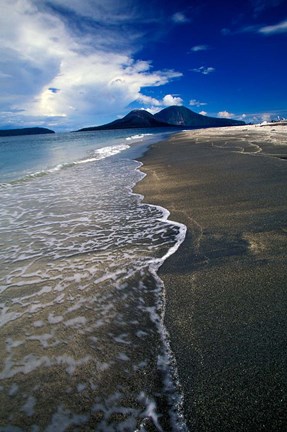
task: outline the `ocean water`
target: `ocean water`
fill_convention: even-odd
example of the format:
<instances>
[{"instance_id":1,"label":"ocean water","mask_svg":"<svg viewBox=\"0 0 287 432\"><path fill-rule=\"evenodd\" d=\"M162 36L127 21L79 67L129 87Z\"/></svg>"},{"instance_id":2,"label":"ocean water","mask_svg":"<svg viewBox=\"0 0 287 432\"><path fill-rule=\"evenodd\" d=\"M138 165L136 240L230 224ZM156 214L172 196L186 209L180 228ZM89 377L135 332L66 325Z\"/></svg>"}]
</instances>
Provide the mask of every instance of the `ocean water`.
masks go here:
<instances>
[{"instance_id":1,"label":"ocean water","mask_svg":"<svg viewBox=\"0 0 287 432\"><path fill-rule=\"evenodd\" d=\"M169 346L167 333L163 323L164 311L164 287L157 274L158 268L168 256L176 250L185 237L185 226L167 221L168 211L159 207L142 203L142 197L131 192L132 188L143 176L136 158L153 142L159 141L167 134L129 130L0 138L0 410L0 431L186 431L181 409L181 398L174 359Z\"/></svg>"}]
</instances>

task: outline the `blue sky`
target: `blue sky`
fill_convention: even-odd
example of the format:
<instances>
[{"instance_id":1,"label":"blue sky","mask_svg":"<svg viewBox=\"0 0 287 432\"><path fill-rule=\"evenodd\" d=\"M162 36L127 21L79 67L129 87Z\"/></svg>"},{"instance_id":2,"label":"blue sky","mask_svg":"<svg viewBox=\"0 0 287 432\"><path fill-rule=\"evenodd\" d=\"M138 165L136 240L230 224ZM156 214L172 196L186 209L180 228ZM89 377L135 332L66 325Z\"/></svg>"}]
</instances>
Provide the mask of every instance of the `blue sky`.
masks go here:
<instances>
[{"instance_id":1,"label":"blue sky","mask_svg":"<svg viewBox=\"0 0 287 432\"><path fill-rule=\"evenodd\" d=\"M106 123L124 115L134 108L143 108L153 113L170 105L184 105L197 112L217 117L229 117L255 122L287 116L287 0L247 0L243 1L185 0L170 1L166 0L0 0L0 128L43 126L59 131Z\"/></svg>"}]
</instances>

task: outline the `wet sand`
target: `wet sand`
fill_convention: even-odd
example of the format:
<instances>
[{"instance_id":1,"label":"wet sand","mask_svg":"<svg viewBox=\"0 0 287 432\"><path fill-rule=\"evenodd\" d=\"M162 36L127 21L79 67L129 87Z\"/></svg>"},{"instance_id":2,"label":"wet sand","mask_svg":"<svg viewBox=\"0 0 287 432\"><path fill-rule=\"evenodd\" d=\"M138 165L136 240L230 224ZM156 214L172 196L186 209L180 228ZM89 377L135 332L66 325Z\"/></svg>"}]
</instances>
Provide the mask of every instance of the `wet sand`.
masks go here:
<instances>
[{"instance_id":1,"label":"wet sand","mask_svg":"<svg viewBox=\"0 0 287 432\"><path fill-rule=\"evenodd\" d=\"M167 300L165 322L170 335L171 345L176 357L180 381L184 395L185 416L192 432L211 431L218 432L233 431L285 431L287 426L287 196L287 131L283 128L246 126L192 131L177 134L167 141L153 145L142 159L142 170L148 175L136 186L136 192L143 193L146 202L161 205L170 210L170 219L184 223L188 230L186 239L177 252L166 261L159 274L165 283Z\"/></svg>"}]
</instances>

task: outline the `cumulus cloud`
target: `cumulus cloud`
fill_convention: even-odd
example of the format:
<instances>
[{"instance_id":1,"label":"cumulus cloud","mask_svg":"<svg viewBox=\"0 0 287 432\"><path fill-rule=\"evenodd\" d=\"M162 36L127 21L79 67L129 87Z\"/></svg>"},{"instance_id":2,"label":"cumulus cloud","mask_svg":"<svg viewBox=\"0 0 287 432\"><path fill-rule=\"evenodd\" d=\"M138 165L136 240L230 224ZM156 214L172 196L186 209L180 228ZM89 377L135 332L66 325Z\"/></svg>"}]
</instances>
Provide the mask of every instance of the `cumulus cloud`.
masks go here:
<instances>
[{"instance_id":1,"label":"cumulus cloud","mask_svg":"<svg viewBox=\"0 0 287 432\"><path fill-rule=\"evenodd\" d=\"M193 46L191 49L191 51L195 52L204 51L209 49L208 45L195 45L197 46Z\"/></svg>"},{"instance_id":2,"label":"cumulus cloud","mask_svg":"<svg viewBox=\"0 0 287 432\"><path fill-rule=\"evenodd\" d=\"M207 112L205 111L200 111L199 115L200 114L206 116L207 114Z\"/></svg>"},{"instance_id":3,"label":"cumulus cloud","mask_svg":"<svg viewBox=\"0 0 287 432\"><path fill-rule=\"evenodd\" d=\"M159 111L166 107L174 105L180 106L183 105L183 100L179 96L175 96L170 94L165 95L162 99L158 99L148 96L143 95L141 94L138 98L138 102L140 102L144 104L145 105L149 105L148 107L142 108L148 111L153 114L154 114Z\"/></svg>"},{"instance_id":4,"label":"cumulus cloud","mask_svg":"<svg viewBox=\"0 0 287 432\"><path fill-rule=\"evenodd\" d=\"M179 106L183 104L183 100L179 97L174 96L170 94L167 94L163 99L162 101L164 106L168 106L175 105Z\"/></svg>"},{"instance_id":5,"label":"cumulus cloud","mask_svg":"<svg viewBox=\"0 0 287 432\"><path fill-rule=\"evenodd\" d=\"M223 118L228 118L226 119L234 117L234 114L227 111L220 111L222 112L218 112L217 115L218 117Z\"/></svg>"},{"instance_id":6,"label":"cumulus cloud","mask_svg":"<svg viewBox=\"0 0 287 432\"><path fill-rule=\"evenodd\" d=\"M179 24L186 23L190 21L185 15L185 14L181 12L179 12L175 13L172 17L172 21L175 23Z\"/></svg>"},{"instance_id":7,"label":"cumulus cloud","mask_svg":"<svg viewBox=\"0 0 287 432\"><path fill-rule=\"evenodd\" d=\"M0 44L1 55L0 62L0 110L3 114L0 123L5 124L58 124L68 128L81 126L87 124L95 124L97 120L124 110L127 105L140 98L145 87L156 87L166 84L176 77L180 77L181 73L171 70L155 71L150 62L133 59L133 44L136 37L136 32L131 31L127 37L117 26L117 22L128 23L127 5L132 4L130 0L119 2L112 0L88 0L84 2L77 0L66 1L62 0L53 0L38 2L34 0L2 0L1 6L0 27L1 31ZM69 8L71 12L70 21L66 20L66 15L61 13L62 8ZM79 16L89 17L80 21L85 28L84 33L79 26ZM105 26L107 16L114 25ZM132 7L130 14L135 18L136 13Z\"/></svg>"},{"instance_id":8,"label":"cumulus cloud","mask_svg":"<svg viewBox=\"0 0 287 432\"><path fill-rule=\"evenodd\" d=\"M198 101L199 100L193 99L191 101L190 99L189 105L192 106L200 107L201 106L207 105L207 103Z\"/></svg>"},{"instance_id":9,"label":"cumulus cloud","mask_svg":"<svg viewBox=\"0 0 287 432\"><path fill-rule=\"evenodd\" d=\"M200 66L202 67L192 69L191 71L198 73L200 73L204 75L207 75L215 71L215 68L211 67Z\"/></svg>"},{"instance_id":10,"label":"cumulus cloud","mask_svg":"<svg viewBox=\"0 0 287 432\"><path fill-rule=\"evenodd\" d=\"M171 106L175 105L179 106L183 105L183 99L180 97L176 95L169 94L165 95L162 99L157 99L153 97L149 96L146 96L141 94L138 99L138 102L143 104L146 106L139 108L145 110L151 113L152 114L154 114L169 106Z\"/></svg>"}]
</instances>

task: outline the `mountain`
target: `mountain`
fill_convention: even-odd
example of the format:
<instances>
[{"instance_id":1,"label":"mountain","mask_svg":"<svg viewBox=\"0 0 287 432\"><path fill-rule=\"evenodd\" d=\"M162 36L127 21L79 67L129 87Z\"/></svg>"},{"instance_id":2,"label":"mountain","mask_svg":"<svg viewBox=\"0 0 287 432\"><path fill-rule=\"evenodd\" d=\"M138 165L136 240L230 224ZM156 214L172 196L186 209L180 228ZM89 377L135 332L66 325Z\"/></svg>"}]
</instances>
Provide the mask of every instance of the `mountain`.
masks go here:
<instances>
[{"instance_id":1,"label":"mountain","mask_svg":"<svg viewBox=\"0 0 287 432\"><path fill-rule=\"evenodd\" d=\"M11 136L30 135L43 134L47 134L56 133L50 129L38 127L34 127L32 128L14 129L4 130L0 130L0 137L7 136Z\"/></svg>"},{"instance_id":2,"label":"mountain","mask_svg":"<svg viewBox=\"0 0 287 432\"><path fill-rule=\"evenodd\" d=\"M246 122L230 119L209 117L204 115L198 114L187 108L183 106L171 106L166 108L154 115L157 120L167 123L174 126L175 125L187 127L191 127L198 128L227 126L242 125Z\"/></svg>"},{"instance_id":3,"label":"mountain","mask_svg":"<svg viewBox=\"0 0 287 432\"><path fill-rule=\"evenodd\" d=\"M134 110L121 119L116 120L110 123L99 126L93 127L84 128L77 131L77 132L88 131L103 130L118 129L141 128L166 127L170 127L171 125L164 122L155 118L152 114L144 110Z\"/></svg>"},{"instance_id":4,"label":"mountain","mask_svg":"<svg viewBox=\"0 0 287 432\"><path fill-rule=\"evenodd\" d=\"M166 127L180 127L201 128L214 127L233 126L246 124L245 122L231 119L219 118L210 117L198 114L183 106L171 106L166 108L154 115L144 110L134 110L121 119L116 120L110 123L99 126L80 129L76 132L88 131L105 130L118 129L141 128Z\"/></svg>"}]
</instances>

